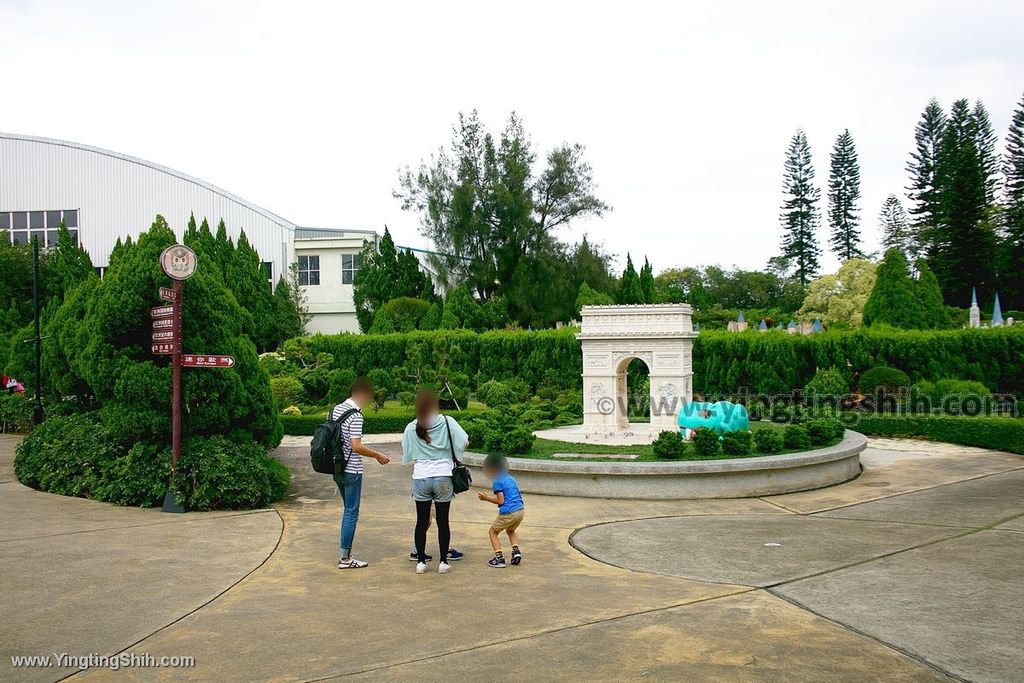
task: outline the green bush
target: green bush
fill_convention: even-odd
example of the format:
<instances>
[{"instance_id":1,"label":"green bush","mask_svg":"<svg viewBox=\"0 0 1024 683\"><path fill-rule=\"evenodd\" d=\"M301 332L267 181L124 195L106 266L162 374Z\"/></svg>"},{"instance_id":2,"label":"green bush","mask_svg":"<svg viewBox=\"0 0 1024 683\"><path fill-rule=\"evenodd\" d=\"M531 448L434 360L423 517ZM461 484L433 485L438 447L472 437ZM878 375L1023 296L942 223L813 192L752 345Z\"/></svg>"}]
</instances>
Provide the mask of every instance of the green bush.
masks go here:
<instances>
[{"instance_id":1,"label":"green bush","mask_svg":"<svg viewBox=\"0 0 1024 683\"><path fill-rule=\"evenodd\" d=\"M902 392L910 386L911 381L906 373L896 368L885 366L878 366L868 370L861 375L859 382L859 388L862 394L869 396L873 395L879 390L893 394Z\"/></svg>"},{"instance_id":2,"label":"green bush","mask_svg":"<svg viewBox=\"0 0 1024 683\"><path fill-rule=\"evenodd\" d=\"M27 432L33 427L33 400L21 394L4 392L0 396L0 432Z\"/></svg>"},{"instance_id":3,"label":"green bush","mask_svg":"<svg viewBox=\"0 0 1024 683\"><path fill-rule=\"evenodd\" d=\"M872 415L850 414L851 429L868 435L879 436L921 438L957 444L1024 454L1024 418L998 417L971 417L936 415Z\"/></svg>"},{"instance_id":4,"label":"green bush","mask_svg":"<svg viewBox=\"0 0 1024 683\"><path fill-rule=\"evenodd\" d=\"M411 297L400 297L391 300L384 304L383 310L387 311L397 332L407 332L417 329L421 320L430 306L428 302L422 299Z\"/></svg>"},{"instance_id":5,"label":"green bush","mask_svg":"<svg viewBox=\"0 0 1024 683\"><path fill-rule=\"evenodd\" d=\"M159 504L170 485L188 509L248 508L264 505L283 496L290 482L290 474L284 466L266 455L262 445L249 441L240 443L221 436L208 437L198 436L185 439L176 477L170 482L170 444L137 443L126 450L94 413L50 417L24 439L17 449L14 464L19 481L30 487L62 495L86 497L122 505L151 506Z\"/></svg>"},{"instance_id":6,"label":"green bush","mask_svg":"<svg viewBox=\"0 0 1024 683\"><path fill-rule=\"evenodd\" d=\"M803 425L791 424L785 427L783 435L783 441L786 448L796 450L807 450L811 445L811 441L807 430Z\"/></svg>"},{"instance_id":7,"label":"green bush","mask_svg":"<svg viewBox=\"0 0 1024 683\"><path fill-rule=\"evenodd\" d=\"M763 454L772 454L781 452L784 448L783 437L778 430L770 428L762 428L753 433L753 437L754 447L757 452Z\"/></svg>"},{"instance_id":8,"label":"green bush","mask_svg":"<svg viewBox=\"0 0 1024 683\"><path fill-rule=\"evenodd\" d=\"M977 381L950 379L941 379L934 382L922 381L914 385L910 400L910 408L912 412L941 412L947 414L966 414L976 416L989 409L994 401L992 395L986 386ZM928 400L922 402L921 397Z\"/></svg>"},{"instance_id":9,"label":"green bush","mask_svg":"<svg viewBox=\"0 0 1024 683\"><path fill-rule=\"evenodd\" d=\"M716 455L719 450L719 443L720 439L718 434L715 430L708 428L698 428L692 434L690 440L698 457L703 458L710 458Z\"/></svg>"},{"instance_id":10,"label":"green bush","mask_svg":"<svg viewBox=\"0 0 1024 683\"><path fill-rule=\"evenodd\" d=\"M270 388L271 394L279 409L302 402L305 395L306 390L302 382L295 377L289 376L278 376L270 379Z\"/></svg>"},{"instance_id":11,"label":"green bush","mask_svg":"<svg viewBox=\"0 0 1024 683\"><path fill-rule=\"evenodd\" d=\"M752 448L752 435L750 431L742 430L726 432L722 437L722 449L725 454L736 456L741 456L750 455Z\"/></svg>"},{"instance_id":12,"label":"green bush","mask_svg":"<svg viewBox=\"0 0 1024 683\"><path fill-rule=\"evenodd\" d=\"M812 445L821 446L828 444L836 438L837 434L836 420L823 418L808 421L805 426L807 434Z\"/></svg>"},{"instance_id":13,"label":"green bush","mask_svg":"<svg viewBox=\"0 0 1024 683\"><path fill-rule=\"evenodd\" d=\"M849 387L841 372L833 366L826 369L820 368L817 369L813 378L804 387L805 392L813 396L820 397L845 397L849 392Z\"/></svg>"},{"instance_id":14,"label":"green bush","mask_svg":"<svg viewBox=\"0 0 1024 683\"><path fill-rule=\"evenodd\" d=\"M521 454L529 452L532 449L535 437L530 429L526 427L517 427L505 433L501 440L501 451L507 454Z\"/></svg>"},{"instance_id":15,"label":"green bush","mask_svg":"<svg viewBox=\"0 0 1024 683\"><path fill-rule=\"evenodd\" d=\"M518 401L515 391L505 383L501 381L492 379L485 382L477 389L477 399L489 407L497 407L506 406Z\"/></svg>"},{"instance_id":16,"label":"green bush","mask_svg":"<svg viewBox=\"0 0 1024 683\"><path fill-rule=\"evenodd\" d=\"M653 453L659 460L677 460L682 458L685 451L686 443L682 436L681 432L677 430L666 430L660 432L658 436L652 444Z\"/></svg>"}]
</instances>

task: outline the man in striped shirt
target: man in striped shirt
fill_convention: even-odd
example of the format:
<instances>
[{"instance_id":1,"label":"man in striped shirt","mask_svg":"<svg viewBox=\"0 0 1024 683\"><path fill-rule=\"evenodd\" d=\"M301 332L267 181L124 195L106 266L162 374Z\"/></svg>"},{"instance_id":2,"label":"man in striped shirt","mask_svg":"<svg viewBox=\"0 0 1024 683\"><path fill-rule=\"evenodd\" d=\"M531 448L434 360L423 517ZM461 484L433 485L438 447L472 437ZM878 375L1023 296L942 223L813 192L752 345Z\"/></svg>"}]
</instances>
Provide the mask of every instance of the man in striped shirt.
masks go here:
<instances>
[{"instance_id":1,"label":"man in striped shirt","mask_svg":"<svg viewBox=\"0 0 1024 683\"><path fill-rule=\"evenodd\" d=\"M367 378L361 376L352 385L350 398L332 409L330 419L334 420L345 414L350 413L340 424L343 452L347 463L344 472L333 475L343 502L343 511L341 519L339 569L362 568L368 564L354 558L351 552L358 520L364 467L363 458L373 458L383 465L391 461L388 457L363 445L361 440L363 433L363 416L361 410L372 403L374 396L373 386Z\"/></svg>"}]
</instances>

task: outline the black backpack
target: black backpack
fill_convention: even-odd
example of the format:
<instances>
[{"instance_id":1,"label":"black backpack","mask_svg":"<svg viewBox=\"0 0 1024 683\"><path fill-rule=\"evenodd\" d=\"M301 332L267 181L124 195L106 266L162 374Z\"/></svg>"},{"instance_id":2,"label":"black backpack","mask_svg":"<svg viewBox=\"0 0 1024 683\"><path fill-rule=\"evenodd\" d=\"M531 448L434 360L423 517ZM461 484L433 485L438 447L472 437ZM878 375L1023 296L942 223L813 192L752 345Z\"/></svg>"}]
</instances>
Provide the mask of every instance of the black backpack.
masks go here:
<instances>
[{"instance_id":1,"label":"black backpack","mask_svg":"<svg viewBox=\"0 0 1024 683\"><path fill-rule=\"evenodd\" d=\"M344 472L348 462L344 452L342 441L341 423L355 413L359 412L359 408L351 408L343 413L333 420L329 418L315 429L311 442L310 455L312 466L315 472L326 474L339 474Z\"/></svg>"}]
</instances>

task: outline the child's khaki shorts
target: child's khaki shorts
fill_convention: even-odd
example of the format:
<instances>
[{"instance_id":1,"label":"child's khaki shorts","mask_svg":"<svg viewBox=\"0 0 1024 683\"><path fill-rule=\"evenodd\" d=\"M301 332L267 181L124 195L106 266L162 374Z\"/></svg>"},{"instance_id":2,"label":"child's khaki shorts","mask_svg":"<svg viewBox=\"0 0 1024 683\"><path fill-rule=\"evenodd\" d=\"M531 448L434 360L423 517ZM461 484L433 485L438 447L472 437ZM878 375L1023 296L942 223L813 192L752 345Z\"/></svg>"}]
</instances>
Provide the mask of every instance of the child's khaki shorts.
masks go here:
<instances>
[{"instance_id":1,"label":"child's khaki shorts","mask_svg":"<svg viewBox=\"0 0 1024 683\"><path fill-rule=\"evenodd\" d=\"M524 519L524 508L514 512L503 514L499 514L492 523L491 528L494 532L509 531L515 531Z\"/></svg>"}]
</instances>

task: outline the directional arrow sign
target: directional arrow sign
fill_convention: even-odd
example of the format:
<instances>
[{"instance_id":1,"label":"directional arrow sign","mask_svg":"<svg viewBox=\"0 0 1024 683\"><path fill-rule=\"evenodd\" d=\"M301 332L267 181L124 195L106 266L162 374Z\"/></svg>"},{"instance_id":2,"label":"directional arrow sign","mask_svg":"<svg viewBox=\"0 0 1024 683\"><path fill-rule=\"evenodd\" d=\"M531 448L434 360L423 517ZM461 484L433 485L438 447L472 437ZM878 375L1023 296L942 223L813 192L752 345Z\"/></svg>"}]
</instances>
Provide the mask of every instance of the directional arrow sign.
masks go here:
<instances>
[{"instance_id":1,"label":"directional arrow sign","mask_svg":"<svg viewBox=\"0 0 1024 683\"><path fill-rule=\"evenodd\" d=\"M151 348L153 354L173 354L175 351L175 344L173 343L159 342L161 343L153 343Z\"/></svg>"},{"instance_id":2,"label":"directional arrow sign","mask_svg":"<svg viewBox=\"0 0 1024 683\"><path fill-rule=\"evenodd\" d=\"M181 358L183 366L188 367L211 368L225 368L232 367L235 362L234 356L226 355L211 355L189 354L183 354Z\"/></svg>"},{"instance_id":3,"label":"directional arrow sign","mask_svg":"<svg viewBox=\"0 0 1024 683\"><path fill-rule=\"evenodd\" d=\"M172 303L176 302L178 298L176 293L173 289L165 287L159 287L159 295L160 299Z\"/></svg>"},{"instance_id":4,"label":"directional arrow sign","mask_svg":"<svg viewBox=\"0 0 1024 683\"><path fill-rule=\"evenodd\" d=\"M174 322L172 318L161 318L153 320L152 326L154 330L163 329L173 329L174 325Z\"/></svg>"},{"instance_id":5,"label":"directional arrow sign","mask_svg":"<svg viewBox=\"0 0 1024 683\"><path fill-rule=\"evenodd\" d=\"M155 319L158 318L164 318L173 316L176 308L172 305L167 306L159 306L151 308L151 317Z\"/></svg>"},{"instance_id":6,"label":"directional arrow sign","mask_svg":"<svg viewBox=\"0 0 1024 683\"><path fill-rule=\"evenodd\" d=\"M161 330L152 332L152 340L155 342L161 341L172 342L175 340L175 334L174 330Z\"/></svg>"}]
</instances>

